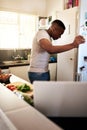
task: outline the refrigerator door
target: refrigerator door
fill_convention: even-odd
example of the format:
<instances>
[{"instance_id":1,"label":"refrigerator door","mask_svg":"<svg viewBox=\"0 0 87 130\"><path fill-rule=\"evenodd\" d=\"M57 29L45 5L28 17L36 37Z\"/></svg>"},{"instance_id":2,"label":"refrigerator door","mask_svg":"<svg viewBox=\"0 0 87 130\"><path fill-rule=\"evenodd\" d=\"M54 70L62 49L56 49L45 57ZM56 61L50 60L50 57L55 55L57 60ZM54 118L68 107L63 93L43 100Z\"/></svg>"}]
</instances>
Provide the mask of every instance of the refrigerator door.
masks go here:
<instances>
[{"instance_id":1,"label":"refrigerator door","mask_svg":"<svg viewBox=\"0 0 87 130\"><path fill-rule=\"evenodd\" d=\"M84 36L85 40L86 40L85 44L80 45L78 51L78 66L77 71L78 69L78 75L80 75L80 80L83 81L87 81L87 1L83 0L80 0L80 9L79 13L80 11L79 20L79 34Z\"/></svg>"},{"instance_id":2,"label":"refrigerator door","mask_svg":"<svg viewBox=\"0 0 87 130\"><path fill-rule=\"evenodd\" d=\"M76 62L77 58L77 49L72 49L72 50L58 54L57 57L57 80L60 81L71 81L75 80L76 70L77 66L76 68L77 64ZM77 7L73 7L75 8L68 9L61 12L58 12L57 14L57 18L63 21L66 27L66 29L64 33L60 39L56 40L54 45L56 44L60 45L64 44L68 44L72 42L73 42L74 39L77 33L77 23L78 25L77 21L78 9Z\"/></svg>"}]
</instances>

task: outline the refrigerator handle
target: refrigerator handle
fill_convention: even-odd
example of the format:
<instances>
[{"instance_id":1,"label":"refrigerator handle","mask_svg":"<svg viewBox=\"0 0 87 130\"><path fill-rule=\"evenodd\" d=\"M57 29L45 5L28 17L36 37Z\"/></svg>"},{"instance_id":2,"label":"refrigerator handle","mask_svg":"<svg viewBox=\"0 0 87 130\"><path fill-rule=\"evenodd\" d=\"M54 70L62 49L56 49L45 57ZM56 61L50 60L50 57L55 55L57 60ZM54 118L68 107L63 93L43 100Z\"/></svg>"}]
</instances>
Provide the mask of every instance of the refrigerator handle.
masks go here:
<instances>
[{"instance_id":1,"label":"refrigerator handle","mask_svg":"<svg viewBox=\"0 0 87 130\"><path fill-rule=\"evenodd\" d=\"M76 73L75 80L76 81L81 81L81 73Z\"/></svg>"}]
</instances>

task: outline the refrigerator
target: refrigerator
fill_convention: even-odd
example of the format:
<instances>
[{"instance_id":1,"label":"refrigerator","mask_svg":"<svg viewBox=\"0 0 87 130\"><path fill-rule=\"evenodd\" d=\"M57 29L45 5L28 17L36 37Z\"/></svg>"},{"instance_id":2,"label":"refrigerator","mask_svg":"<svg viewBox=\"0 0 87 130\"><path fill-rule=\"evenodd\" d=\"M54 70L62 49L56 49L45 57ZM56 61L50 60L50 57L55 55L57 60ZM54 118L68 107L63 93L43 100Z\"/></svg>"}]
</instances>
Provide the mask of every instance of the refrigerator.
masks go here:
<instances>
[{"instance_id":1,"label":"refrigerator","mask_svg":"<svg viewBox=\"0 0 87 130\"><path fill-rule=\"evenodd\" d=\"M73 49L69 51L57 54L57 81L87 81L87 39L85 43L86 44L81 44L77 49ZM57 18L63 21L66 27L66 29L64 33L61 38L55 41L54 44L54 45L58 44L58 45L71 43L74 39L76 35L83 35L86 40L87 38L87 1L83 0L79 0L79 6L74 7L69 9L63 10L65 11L56 12L56 18Z\"/></svg>"},{"instance_id":2,"label":"refrigerator","mask_svg":"<svg viewBox=\"0 0 87 130\"><path fill-rule=\"evenodd\" d=\"M77 72L78 76L77 74L77 79L80 81L87 81L87 1L85 0L80 0L80 4L79 17L79 34L83 35L86 41L85 44L79 46L78 51L78 61Z\"/></svg>"},{"instance_id":3,"label":"refrigerator","mask_svg":"<svg viewBox=\"0 0 87 130\"><path fill-rule=\"evenodd\" d=\"M78 57L77 52L78 52L77 49L73 49L71 50L66 52L60 53L57 54L57 81L72 81L76 80L77 72L77 55ZM77 29L78 23L78 7L74 7L74 8L67 9L63 11L57 12L56 13L56 18L62 20L66 27L66 29L63 35L58 40L54 41L54 45L60 45L67 44L71 43L74 39L78 32L78 27Z\"/></svg>"}]
</instances>

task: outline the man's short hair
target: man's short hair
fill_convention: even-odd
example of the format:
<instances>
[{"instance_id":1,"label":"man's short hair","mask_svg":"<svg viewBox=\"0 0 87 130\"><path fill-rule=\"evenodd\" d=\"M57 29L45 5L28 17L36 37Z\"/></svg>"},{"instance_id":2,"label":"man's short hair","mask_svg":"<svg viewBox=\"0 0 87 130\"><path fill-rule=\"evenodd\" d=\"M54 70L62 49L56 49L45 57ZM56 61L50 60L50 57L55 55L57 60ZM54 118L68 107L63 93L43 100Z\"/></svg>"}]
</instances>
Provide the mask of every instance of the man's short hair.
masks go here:
<instances>
[{"instance_id":1,"label":"man's short hair","mask_svg":"<svg viewBox=\"0 0 87 130\"><path fill-rule=\"evenodd\" d=\"M65 30L66 28L64 24L61 20L56 19L56 20L53 21L52 24L56 24L61 27Z\"/></svg>"}]
</instances>

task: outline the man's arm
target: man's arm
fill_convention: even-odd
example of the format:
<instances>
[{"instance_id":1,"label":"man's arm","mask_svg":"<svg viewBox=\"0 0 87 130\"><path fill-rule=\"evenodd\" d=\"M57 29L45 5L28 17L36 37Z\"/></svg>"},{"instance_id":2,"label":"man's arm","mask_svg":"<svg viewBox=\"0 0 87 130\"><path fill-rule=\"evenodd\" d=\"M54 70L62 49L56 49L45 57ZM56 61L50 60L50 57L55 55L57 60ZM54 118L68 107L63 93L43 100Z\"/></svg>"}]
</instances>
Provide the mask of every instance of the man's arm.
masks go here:
<instances>
[{"instance_id":1,"label":"man's arm","mask_svg":"<svg viewBox=\"0 0 87 130\"><path fill-rule=\"evenodd\" d=\"M47 51L47 52L52 54L53 53L59 53L64 52L70 50L74 48L76 48L81 44L85 43L85 40L82 36L78 35L80 36L76 36L73 42L69 44L63 45L58 45L60 46L56 45L58 46L53 46L51 42L49 40L45 39L42 39L38 42L40 42L40 46Z\"/></svg>"}]
</instances>

